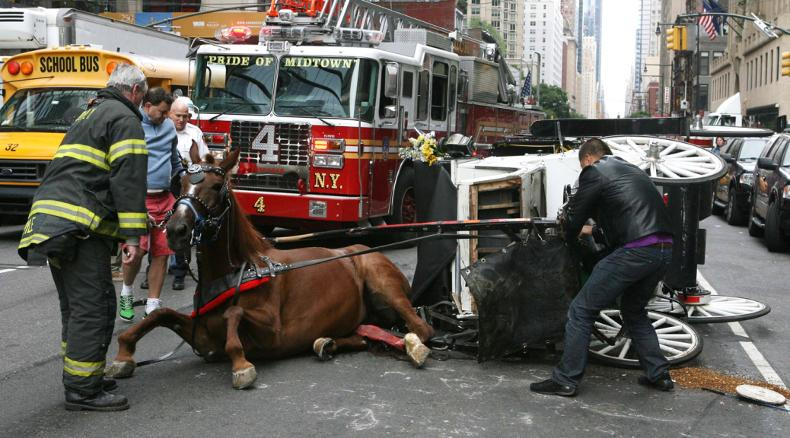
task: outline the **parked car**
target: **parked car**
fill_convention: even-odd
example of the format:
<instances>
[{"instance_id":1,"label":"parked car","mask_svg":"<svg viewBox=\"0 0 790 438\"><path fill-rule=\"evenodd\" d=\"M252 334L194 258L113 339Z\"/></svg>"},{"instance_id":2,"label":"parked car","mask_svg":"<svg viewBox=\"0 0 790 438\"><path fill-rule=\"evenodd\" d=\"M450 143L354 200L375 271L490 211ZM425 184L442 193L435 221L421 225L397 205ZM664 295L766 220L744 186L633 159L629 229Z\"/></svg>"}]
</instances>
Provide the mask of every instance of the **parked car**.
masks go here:
<instances>
[{"instance_id":1,"label":"parked car","mask_svg":"<svg viewBox=\"0 0 790 438\"><path fill-rule=\"evenodd\" d=\"M728 163L728 172L718 180L715 186L714 203L714 214L724 213L725 218L730 225L745 225L748 218L751 207L752 184L757 160L769 139L757 137L753 138L732 138L721 150L720 156Z\"/></svg>"},{"instance_id":2,"label":"parked car","mask_svg":"<svg viewBox=\"0 0 790 438\"><path fill-rule=\"evenodd\" d=\"M787 251L790 247L790 241L788 237L790 233L790 133L781 133L773 136L764 148L757 161L754 177L752 196L752 206L748 226L750 235L755 236L765 235L765 244L771 252Z\"/></svg>"}]
</instances>

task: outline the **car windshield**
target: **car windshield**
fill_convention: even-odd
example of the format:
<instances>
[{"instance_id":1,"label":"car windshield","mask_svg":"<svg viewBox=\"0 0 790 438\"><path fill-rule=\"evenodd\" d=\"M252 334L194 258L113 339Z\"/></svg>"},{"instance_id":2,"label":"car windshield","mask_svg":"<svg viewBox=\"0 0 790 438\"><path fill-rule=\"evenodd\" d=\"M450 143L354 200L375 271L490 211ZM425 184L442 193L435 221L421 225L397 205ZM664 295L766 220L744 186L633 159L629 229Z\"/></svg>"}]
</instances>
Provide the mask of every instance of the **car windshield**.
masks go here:
<instances>
[{"instance_id":1,"label":"car windshield","mask_svg":"<svg viewBox=\"0 0 790 438\"><path fill-rule=\"evenodd\" d=\"M41 89L27 89L19 90L10 97L0 110L0 131L33 131L66 132L79 115L87 109L88 102L96 96L97 89L49 88Z\"/></svg>"},{"instance_id":2,"label":"car windshield","mask_svg":"<svg viewBox=\"0 0 790 438\"><path fill-rule=\"evenodd\" d=\"M757 160L767 141L766 139L748 139L744 141L740 151L740 155L738 158L739 161L752 161Z\"/></svg>"},{"instance_id":3,"label":"car windshield","mask_svg":"<svg viewBox=\"0 0 790 438\"><path fill-rule=\"evenodd\" d=\"M312 57L296 57L289 56L281 58L277 84L275 106L275 114L282 116L356 117L360 115L364 120L372 116L372 108L375 101L377 64L370 60L362 60L354 58ZM357 110L358 105L363 111Z\"/></svg>"},{"instance_id":4,"label":"car windshield","mask_svg":"<svg viewBox=\"0 0 790 438\"><path fill-rule=\"evenodd\" d=\"M234 55L203 55L198 58L196 83L193 101L200 110L214 113L229 112L237 114L270 114L276 65L276 59L272 56Z\"/></svg>"}]
</instances>

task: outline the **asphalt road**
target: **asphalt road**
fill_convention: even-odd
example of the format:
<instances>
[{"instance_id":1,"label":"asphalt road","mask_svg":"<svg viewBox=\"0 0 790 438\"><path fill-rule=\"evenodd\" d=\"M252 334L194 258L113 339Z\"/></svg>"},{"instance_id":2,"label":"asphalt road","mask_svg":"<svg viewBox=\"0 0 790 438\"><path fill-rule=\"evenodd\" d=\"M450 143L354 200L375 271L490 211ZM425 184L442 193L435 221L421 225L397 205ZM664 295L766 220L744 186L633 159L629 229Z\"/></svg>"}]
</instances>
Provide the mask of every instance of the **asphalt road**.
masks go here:
<instances>
[{"instance_id":1,"label":"asphalt road","mask_svg":"<svg viewBox=\"0 0 790 438\"><path fill-rule=\"evenodd\" d=\"M252 390L232 390L229 363L207 364L185 349L177 352L173 360L137 369L134 377L120 382L120 392L130 397L131 410L117 413L74 413L63 410L59 345L60 322L55 289L47 268L16 269L22 262L15 253L20 227L0 227L0 436L117 436L419 436L444 437L533 436L784 436L790 428L790 413L762 407L704 391L679 389L669 394L652 391L634 383L641 372L591 364L578 396L571 399L530 394L528 384L546 378L558 356L537 352L527 358L483 363L465 359L429 360L424 370L414 370L407 361L368 352L341 355L324 364L307 355L278 361L257 363L258 381ZM743 330L782 380L790 384L789 291L790 254L770 254L760 240L749 237L744 228L732 228L715 216L702 223L708 230L707 263L699 269L719 294L749 297L768 303L774 311L764 317L740 323ZM697 325L705 340L704 351L690 364L759 379L763 377L742 348L743 336L737 335L729 324ZM167 330L155 330L138 345L137 360L159 356L177 346L178 338ZM170 291L168 280L163 297L167 306L187 311L191 304L190 280L185 291ZM416 249L386 252L410 276L416 263ZM116 321L116 333L128 326ZM115 344L108 357L114 357Z\"/></svg>"}]
</instances>

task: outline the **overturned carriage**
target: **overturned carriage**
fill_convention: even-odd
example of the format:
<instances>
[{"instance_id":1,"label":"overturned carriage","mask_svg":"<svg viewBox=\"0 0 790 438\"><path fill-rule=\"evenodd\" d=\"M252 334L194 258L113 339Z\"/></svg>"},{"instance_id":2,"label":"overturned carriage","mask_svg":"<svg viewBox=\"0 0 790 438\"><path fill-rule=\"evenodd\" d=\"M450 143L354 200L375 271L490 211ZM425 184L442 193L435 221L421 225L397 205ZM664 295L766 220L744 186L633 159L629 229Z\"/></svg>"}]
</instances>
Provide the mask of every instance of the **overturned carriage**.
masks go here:
<instances>
[{"instance_id":1,"label":"overturned carriage","mask_svg":"<svg viewBox=\"0 0 790 438\"><path fill-rule=\"evenodd\" d=\"M563 204L564 186L575 183L580 169L576 150L551 155L526 155L451 162L447 164L446 177L457 200L455 218L461 220L512 218L541 218L525 230L489 230L471 231L472 239L457 241L446 284L432 284L450 291L459 320L476 321L478 360L484 360L503 356L530 347L562 339L566 309L579 287L578 265L559 239L555 220ZM673 364L689 360L701 351L702 340L689 323L753 318L769 312L768 306L749 299L713 296L697 284L697 265L704 263L705 231L699 228L699 221L710 215L712 184L724 171L724 163L709 151L678 140L689 133L682 118L645 121L585 121L576 126L570 121L544 121L532 127L543 134L581 136L609 134L605 139L615 154L646 170L663 194L671 212L676 239L672 265L649 309L662 349ZM601 361L624 366L638 366L638 359L615 308L602 312L591 340L590 353ZM434 195L447 199L449 193Z\"/></svg>"}]
</instances>

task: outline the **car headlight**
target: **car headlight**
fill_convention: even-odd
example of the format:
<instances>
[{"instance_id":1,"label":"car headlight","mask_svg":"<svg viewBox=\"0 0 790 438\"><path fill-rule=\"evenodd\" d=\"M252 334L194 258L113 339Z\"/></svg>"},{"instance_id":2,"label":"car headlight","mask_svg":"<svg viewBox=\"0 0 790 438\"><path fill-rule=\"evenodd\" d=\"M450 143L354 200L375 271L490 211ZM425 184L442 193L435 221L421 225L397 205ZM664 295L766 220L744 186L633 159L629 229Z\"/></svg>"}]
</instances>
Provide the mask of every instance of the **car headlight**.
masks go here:
<instances>
[{"instance_id":1,"label":"car headlight","mask_svg":"<svg viewBox=\"0 0 790 438\"><path fill-rule=\"evenodd\" d=\"M754 180L754 175L751 173L743 173L739 178L739 183L745 185L752 185L752 184Z\"/></svg>"},{"instance_id":2,"label":"car headlight","mask_svg":"<svg viewBox=\"0 0 790 438\"><path fill-rule=\"evenodd\" d=\"M783 198L786 199L790 199L790 185L783 187Z\"/></svg>"}]
</instances>

